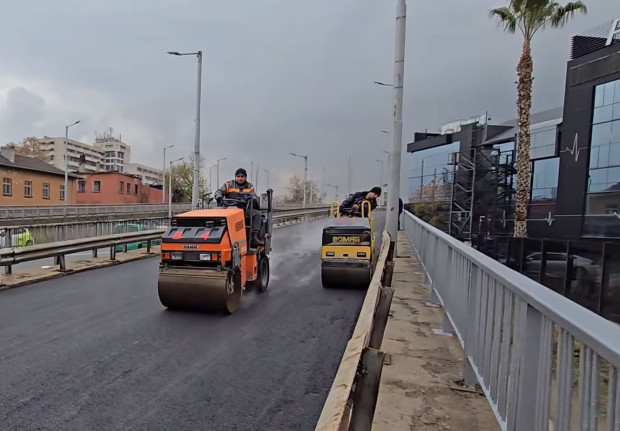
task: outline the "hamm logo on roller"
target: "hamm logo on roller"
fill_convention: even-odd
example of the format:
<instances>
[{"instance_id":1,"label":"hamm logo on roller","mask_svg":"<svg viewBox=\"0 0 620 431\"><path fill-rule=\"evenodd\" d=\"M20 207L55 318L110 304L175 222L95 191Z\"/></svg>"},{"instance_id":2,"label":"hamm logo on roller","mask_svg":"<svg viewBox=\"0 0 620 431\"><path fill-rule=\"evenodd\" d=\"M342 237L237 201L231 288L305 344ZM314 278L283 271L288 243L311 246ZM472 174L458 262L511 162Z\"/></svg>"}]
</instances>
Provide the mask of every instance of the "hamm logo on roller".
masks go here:
<instances>
[{"instance_id":1,"label":"hamm logo on roller","mask_svg":"<svg viewBox=\"0 0 620 431\"><path fill-rule=\"evenodd\" d=\"M182 248L186 250L196 250L198 249L198 245L193 244L190 244L186 245L182 245Z\"/></svg>"},{"instance_id":2,"label":"hamm logo on roller","mask_svg":"<svg viewBox=\"0 0 620 431\"><path fill-rule=\"evenodd\" d=\"M358 236L334 236L333 238L333 242L346 243L360 243L362 239Z\"/></svg>"}]
</instances>

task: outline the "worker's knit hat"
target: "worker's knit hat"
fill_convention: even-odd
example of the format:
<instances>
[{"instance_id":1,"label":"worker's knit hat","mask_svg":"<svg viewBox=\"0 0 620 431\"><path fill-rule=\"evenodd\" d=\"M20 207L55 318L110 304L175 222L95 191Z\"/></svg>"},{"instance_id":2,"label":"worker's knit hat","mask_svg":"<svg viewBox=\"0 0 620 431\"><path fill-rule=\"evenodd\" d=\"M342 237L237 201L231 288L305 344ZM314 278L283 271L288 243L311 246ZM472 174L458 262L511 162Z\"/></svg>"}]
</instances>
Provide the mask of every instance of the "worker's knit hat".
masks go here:
<instances>
[{"instance_id":1,"label":"worker's knit hat","mask_svg":"<svg viewBox=\"0 0 620 431\"><path fill-rule=\"evenodd\" d=\"M240 174L241 174L246 177L247 177L247 173L245 169L241 168L240 168L236 170L235 175L236 176Z\"/></svg>"}]
</instances>

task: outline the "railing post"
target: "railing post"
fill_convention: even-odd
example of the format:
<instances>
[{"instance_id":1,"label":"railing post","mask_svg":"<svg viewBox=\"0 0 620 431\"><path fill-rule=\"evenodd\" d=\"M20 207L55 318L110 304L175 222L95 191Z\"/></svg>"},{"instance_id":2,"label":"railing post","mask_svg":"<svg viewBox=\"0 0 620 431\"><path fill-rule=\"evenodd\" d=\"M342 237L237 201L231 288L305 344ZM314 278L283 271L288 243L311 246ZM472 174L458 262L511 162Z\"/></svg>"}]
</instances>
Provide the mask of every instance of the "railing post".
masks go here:
<instances>
[{"instance_id":1,"label":"railing post","mask_svg":"<svg viewBox=\"0 0 620 431\"><path fill-rule=\"evenodd\" d=\"M521 335L521 351L518 384L518 389L514 430L530 430L535 431L548 429L550 378L550 369L552 349L551 322L547 319L537 310L528 304L524 314L525 320L520 329L523 331Z\"/></svg>"},{"instance_id":2,"label":"railing post","mask_svg":"<svg viewBox=\"0 0 620 431\"><path fill-rule=\"evenodd\" d=\"M478 282L479 278L479 270L477 266L472 265L469 286L467 322L466 331L464 335L464 377L465 385L472 387L477 383L477 378L471 362L475 360L474 354L478 351L477 327L476 323L479 322L479 286Z\"/></svg>"},{"instance_id":3,"label":"railing post","mask_svg":"<svg viewBox=\"0 0 620 431\"><path fill-rule=\"evenodd\" d=\"M151 253L152 241L153 240L149 239L147 241L147 254L150 254Z\"/></svg>"},{"instance_id":4,"label":"railing post","mask_svg":"<svg viewBox=\"0 0 620 431\"><path fill-rule=\"evenodd\" d=\"M63 272L66 271L66 267L65 256L64 254L59 254L61 255L58 255L60 270L61 271Z\"/></svg>"},{"instance_id":5,"label":"railing post","mask_svg":"<svg viewBox=\"0 0 620 431\"><path fill-rule=\"evenodd\" d=\"M6 227L5 232L5 239L6 237L5 243L5 247L7 248L11 248L12 246L12 242L11 229ZM5 275L13 274L12 273L12 266L8 264L5 268Z\"/></svg>"}]
</instances>

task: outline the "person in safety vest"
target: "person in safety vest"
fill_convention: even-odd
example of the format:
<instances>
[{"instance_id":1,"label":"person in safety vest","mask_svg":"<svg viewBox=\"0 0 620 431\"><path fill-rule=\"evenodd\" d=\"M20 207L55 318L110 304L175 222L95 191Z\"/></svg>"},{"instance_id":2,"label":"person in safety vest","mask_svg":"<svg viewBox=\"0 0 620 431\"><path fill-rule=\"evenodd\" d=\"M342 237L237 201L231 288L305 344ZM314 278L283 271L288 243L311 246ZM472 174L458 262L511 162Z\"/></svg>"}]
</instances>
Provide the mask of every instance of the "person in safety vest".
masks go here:
<instances>
[{"instance_id":1,"label":"person in safety vest","mask_svg":"<svg viewBox=\"0 0 620 431\"><path fill-rule=\"evenodd\" d=\"M245 169L239 168L235 173L235 179L225 183L215 192L214 197L219 206L224 197L233 199L245 196L250 196L253 201L253 204L249 210L251 218L251 227L252 243L256 245L264 245L264 242L259 239L261 212L254 207L260 208L254 187L252 184L247 181L247 173Z\"/></svg>"}]
</instances>

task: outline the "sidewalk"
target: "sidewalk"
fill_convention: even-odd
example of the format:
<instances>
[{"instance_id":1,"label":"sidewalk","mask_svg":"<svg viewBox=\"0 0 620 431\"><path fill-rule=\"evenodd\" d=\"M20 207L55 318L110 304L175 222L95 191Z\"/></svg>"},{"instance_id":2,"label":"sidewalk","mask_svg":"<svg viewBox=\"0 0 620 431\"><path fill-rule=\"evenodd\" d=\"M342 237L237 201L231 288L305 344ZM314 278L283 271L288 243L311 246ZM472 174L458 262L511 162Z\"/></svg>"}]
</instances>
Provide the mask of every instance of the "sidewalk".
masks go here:
<instances>
[{"instance_id":1,"label":"sidewalk","mask_svg":"<svg viewBox=\"0 0 620 431\"><path fill-rule=\"evenodd\" d=\"M395 290L387 325L381 348L386 354L372 429L377 431L390 430L422 431L459 430L495 431L500 429L484 395L463 390L454 382L462 378L463 362L463 352L457 337L434 334L433 328L442 328L442 309L426 307L425 303L430 300L429 288L423 285L425 275L404 233L399 231L398 242L398 254L396 258L392 284Z\"/></svg>"}]
</instances>

